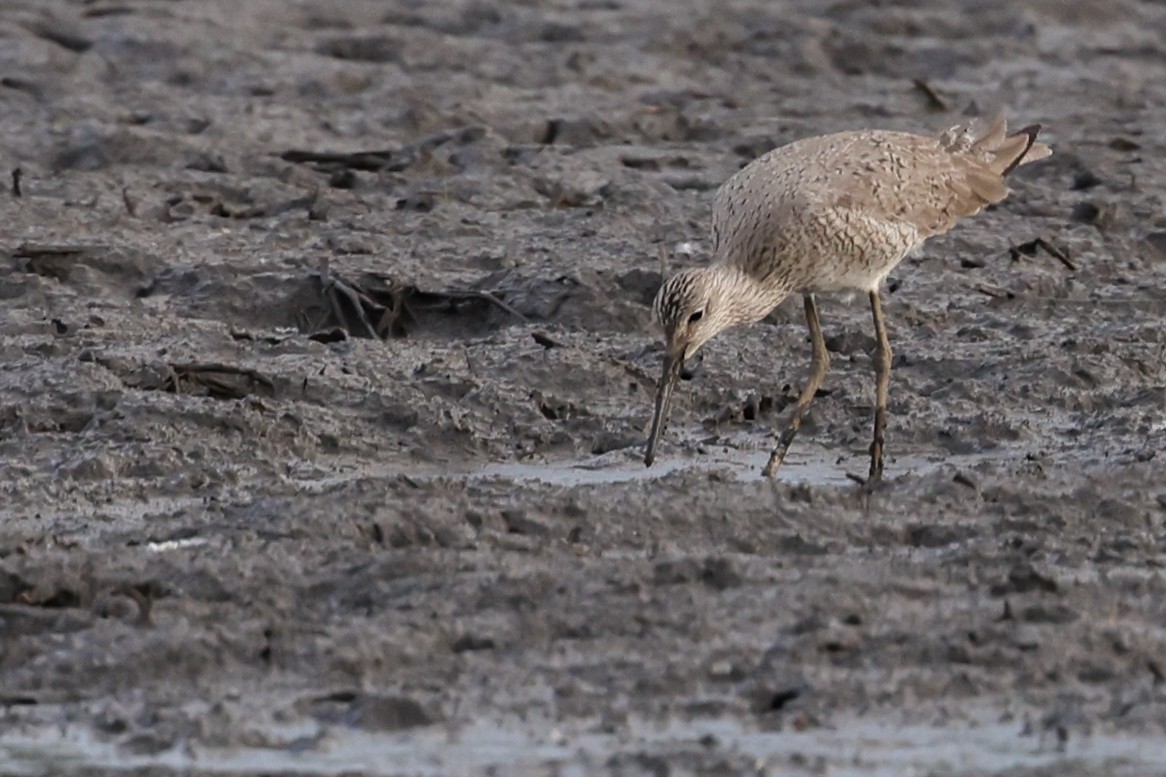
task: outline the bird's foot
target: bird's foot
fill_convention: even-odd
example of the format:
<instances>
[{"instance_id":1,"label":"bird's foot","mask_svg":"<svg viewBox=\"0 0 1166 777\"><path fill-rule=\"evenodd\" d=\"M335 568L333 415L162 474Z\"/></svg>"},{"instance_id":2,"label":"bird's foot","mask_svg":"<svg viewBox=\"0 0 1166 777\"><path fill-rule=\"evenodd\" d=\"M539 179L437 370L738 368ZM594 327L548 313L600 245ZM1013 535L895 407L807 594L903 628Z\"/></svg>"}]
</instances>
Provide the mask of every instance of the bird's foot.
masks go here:
<instances>
[{"instance_id":1,"label":"bird's foot","mask_svg":"<svg viewBox=\"0 0 1166 777\"><path fill-rule=\"evenodd\" d=\"M883 434L881 429L876 429L876 436L870 447L869 452L871 456L869 474L865 481L864 486L868 493L872 491L882 480L884 465L884 444Z\"/></svg>"},{"instance_id":2,"label":"bird's foot","mask_svg":"<svg viewBox=\"0 0 1166 777\"><path fill-rule=\"evenodd\" d=\"M796 412L781 435L776 446L773 450L766 465L761 474L767 478L772 478L783 462L790 448L800 426L801 418L800 413Z\"/></svg>"},{"instance_id":3,"label":"bird's foot","mask_svg":"<svg viewBox=\"0 0 1166 777\"><path fill-rule=\"evenodd\" d=\"M880 466L877 470L873 468L870 474L866 477L850 472L845 473L847 478L857 484L862 492L867 494L871 494L884 482L882 478L882 470Z\"/></svg>"},{"instance_id":4,"label":"bird's foot","mask_svg":"<svg viewBox=\"0 0 1166 777\"><path fill-rule=\"evenodd\" d=\"M789 445L779 445L771 454L767 463L762 471L763 477L770 478L774 478L778 469L784 461Z\"/></svg>"}]
</instances>

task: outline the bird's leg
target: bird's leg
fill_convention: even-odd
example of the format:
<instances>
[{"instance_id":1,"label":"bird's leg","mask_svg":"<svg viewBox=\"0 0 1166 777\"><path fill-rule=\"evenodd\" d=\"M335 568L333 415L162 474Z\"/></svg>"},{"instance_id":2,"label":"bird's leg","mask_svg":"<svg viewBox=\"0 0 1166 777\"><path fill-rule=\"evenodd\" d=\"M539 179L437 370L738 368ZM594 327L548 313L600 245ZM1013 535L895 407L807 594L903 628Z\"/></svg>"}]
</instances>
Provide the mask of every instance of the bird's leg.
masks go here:
<instances>
[{"instance_id":1,"label":"bird's leg","mask_svg":"<svg viewBox=\"0 0 1166 777\"><path fill-rule=\"evenodd\" d=\"M800 426L805 413L826 375L829 363L829 358L821 328L813 294L804 294L805 317L811 337L812 355L810 375L787 424L763 471L763 476L772 477L780 466Z\"/></svg>"},{"instance_id":2,"label":"bird's leg","mask_svg":"<svg viewBox=\"0 0 1166 777\"><path fill-rule=\"evenodd\" d=\"M872 485L880 481L883 472L886 420L892 355L881 304L880 293L875 289L869 295L877 343L874 359L876 374L876 399L873 440L870 447L871 464L867 485Z\"/></svg>"}]
</instances>

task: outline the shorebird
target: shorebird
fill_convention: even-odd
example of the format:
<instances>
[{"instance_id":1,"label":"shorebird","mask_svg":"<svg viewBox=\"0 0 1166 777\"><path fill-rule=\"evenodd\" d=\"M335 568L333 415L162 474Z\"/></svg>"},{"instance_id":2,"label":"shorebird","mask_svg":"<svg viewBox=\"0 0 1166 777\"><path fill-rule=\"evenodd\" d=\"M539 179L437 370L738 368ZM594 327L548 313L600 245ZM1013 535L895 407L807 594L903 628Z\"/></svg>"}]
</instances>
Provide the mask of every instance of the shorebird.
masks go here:
<instances>
[{"instance_id":1,"label":"shorebird","mask_svg":"<svg viewBox=\"0 0 1166 777\"><path fill-rule=\"evenodd\" d=\"M891 353L878 287L892 270L926 241L1009 194L1003 178L1017 167L1050 156L1052 150L1036 140L1040 125L1030 125L1010 135L1001 116L977 137L971 124L954 127L937 136L875 130L848 131L799 140L769 152L751 162L723 184L715 196L712 223L713 261L709 266L681 271L662 284L652 309L666 336L664 362L644 463L652 465L675 387L685 361L712 337L733 326L757 322L791 295L801 294L812 346L811 373L764 469L764 476L773 476L783 460L826 373L829 361L813 294L849 290L868 293L877 342L874 358L876 381L874 425L868 485L882 479Z\"/></svg>"}]
</instances>

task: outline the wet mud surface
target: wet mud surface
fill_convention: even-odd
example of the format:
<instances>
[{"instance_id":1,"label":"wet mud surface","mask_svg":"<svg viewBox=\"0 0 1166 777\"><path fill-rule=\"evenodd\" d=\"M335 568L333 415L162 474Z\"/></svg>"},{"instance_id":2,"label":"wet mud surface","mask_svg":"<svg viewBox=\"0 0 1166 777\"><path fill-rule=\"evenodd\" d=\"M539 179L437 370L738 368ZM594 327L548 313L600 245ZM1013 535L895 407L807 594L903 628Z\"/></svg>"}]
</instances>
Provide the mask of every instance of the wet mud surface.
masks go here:
<instances>
[{"instance_id":1,"label":"wet mud surface","mask_svg":"<svg viewBox=\"0 0 1166 777\"><path fill-rule=\"evenodd\" d=\"M21 189L0 202L0 767L21 774L185 771L420 774L1161 774L1166 710L1166 478L1161 442L1166 426L1166 63L1166 7L1160 3L748 3L560 2L330 3L11 0L0 7L0 162ZM845 474L864 471L872 409L871 328L864 300L821 301L833 367L777 483L756 476L809 363L799 304L711 342L694 377L680 387L656 468L639 462L661 352L648 309L666 256L669 270L708 260L707 222L714 188L749 159L799 136L865 126L930 132L1001 110L1017 125L1041 121L1055 157L1017 172L1010 199L927 246L893 272L884 302L894 350L886 485L866 495Z\"/></svg>"}]
</instances>

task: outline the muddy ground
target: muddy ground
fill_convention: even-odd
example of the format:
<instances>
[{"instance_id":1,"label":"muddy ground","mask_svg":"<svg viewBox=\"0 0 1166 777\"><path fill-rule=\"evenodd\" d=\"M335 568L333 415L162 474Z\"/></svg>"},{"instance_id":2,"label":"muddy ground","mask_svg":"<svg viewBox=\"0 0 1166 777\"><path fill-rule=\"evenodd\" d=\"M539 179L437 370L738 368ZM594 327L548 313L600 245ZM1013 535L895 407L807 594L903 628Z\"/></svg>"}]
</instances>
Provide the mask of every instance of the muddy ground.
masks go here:
<instances>
[{"instance_id":1,"label":"muddy ground","mask_svg":"<svg viewBox=\"0 0 1166 777\"><path fill-rule=\"evenodd\" d=\"M306 0L8 0L0 6L0 169L20 168L20 194L0 199L0 772L27 774L178 771L421 774L1166 774L1166 460L1166 212L1166 6L1159 2L655 2L648 0L377 2ZM809 134L867 126L930 132L999 111L1016 123L1041 122L1056 156L1015 174L1012 198L930 244L892 273L885 305L895 351L886 485L867 496L845 474L863 471L872 413L871 328L863 300L823 302L833 368L777 483L756 476L808 365L808 342L796 301L759 325L718 337L678 396L657 467L639 461L661 349L648 309L662 270L707 261L710 198L724 178L764 150Z\"/></svg>"}]
</instances>

